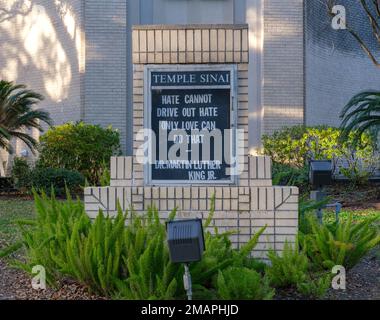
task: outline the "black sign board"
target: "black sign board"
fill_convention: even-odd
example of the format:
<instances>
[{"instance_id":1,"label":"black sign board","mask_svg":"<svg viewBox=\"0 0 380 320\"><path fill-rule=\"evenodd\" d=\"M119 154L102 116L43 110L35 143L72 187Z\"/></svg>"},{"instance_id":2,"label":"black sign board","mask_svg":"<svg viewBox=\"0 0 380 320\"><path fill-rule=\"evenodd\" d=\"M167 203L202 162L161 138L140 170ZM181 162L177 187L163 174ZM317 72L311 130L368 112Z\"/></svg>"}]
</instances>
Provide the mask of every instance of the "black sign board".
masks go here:
<instances>
[{"instance_id":1,"label":"black sign board","mask_svg":"<svg viewBox=\"0 0 380 320\"><path fill-rule=\"evenodd\" d=\"M188 183L192 184L207 183L232 183L233 179L229 172L232 154L232 138L231 131L233 123L233 68L217 70L213 68L202 70L193 70L175 71L167 70L150 71L149 111L147 115L149 126L156 138L151 147L155 149L153 160L149 165L149 182L158 183Z\"/></svg>"}]
</instances>

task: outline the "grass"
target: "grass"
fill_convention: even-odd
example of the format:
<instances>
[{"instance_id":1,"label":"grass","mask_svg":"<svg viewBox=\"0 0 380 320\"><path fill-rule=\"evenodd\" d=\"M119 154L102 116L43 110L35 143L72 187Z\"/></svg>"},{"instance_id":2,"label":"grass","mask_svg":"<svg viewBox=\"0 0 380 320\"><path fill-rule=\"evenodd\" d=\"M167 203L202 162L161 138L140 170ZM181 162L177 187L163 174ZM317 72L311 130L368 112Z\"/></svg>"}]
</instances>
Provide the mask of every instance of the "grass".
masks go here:
<instances>
[{"instance_id":1,"label":"grass","mask_svg":"<svg viewBox=\"0 0 380 320\"><path fill-rule=\"evenodd\" d=\"M353 216L353 220L359 222L364 220L368 218L380 215L380 210L370 209L361 209L353 210L348 209L346 210L344 209L340 212L339 217L340 221L346 221L350 214L354 215ZM324 212L323 221L327 223L335 221L335 212L331 210L324 210Z\"/></svg>"},{"instance_id":2,"label":"grass","mask_svg":"<svg viewBox=\"0 0 380 320\"><path fill-rule=\"evenodd\" d=\"M8 200L0 200L0 249L12 244L19 238L19 234L16 221L20 219L29 219L34 217L34 202L31 200L16 199ZM359 209L357 210L343 210L340 214L340 220L343 221L348 218L349 214L353 214L354 220L358 221L362 221L366 218L371 217L376 215L380 215L380 210L370 209ZM324 222L331 222L335 220L335 213L331 210L324 210Z\"/></svg>"},{"instance_id":3,"label":"grass","mask_svg":"<svg viewBox=\"0 0 380 320\"><path fill-rule=\"evenodd\" d=\"M19 199L13 200L0 200L0 249L14 243L19 238L19 234L17 226L16 221L20 219L28 219L33 218L34 214L34 202L30 200L23 200Z\"/></svg>"}]
</instances>

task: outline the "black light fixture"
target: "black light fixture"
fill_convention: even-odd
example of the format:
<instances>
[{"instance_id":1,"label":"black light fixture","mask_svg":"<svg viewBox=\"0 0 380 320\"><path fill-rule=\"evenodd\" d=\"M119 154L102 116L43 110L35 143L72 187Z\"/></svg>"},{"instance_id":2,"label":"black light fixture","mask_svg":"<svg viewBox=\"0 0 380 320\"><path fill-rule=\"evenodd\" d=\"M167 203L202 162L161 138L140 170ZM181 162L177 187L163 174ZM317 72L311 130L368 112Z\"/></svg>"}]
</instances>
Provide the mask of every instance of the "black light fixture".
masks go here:
<instances>
[{"instance_id":1,"label":"black light fixture","mask_svg":"<svg viewBox=\"0 0 380 320\"><path fill-rule=\"evenodd\" d=\"M190 219L186 220L175 220L167 222L167 236L170 258L173 263L183 263L185 268L184 281L184 286L188 296L188 300L192 300L192 292L191 275L189 269L189 263L199 261L201 260L205 247L203 228L201 219Z\"/></svg>"},{"instance_id":2,"label":"black light fixture","mask_svg":"<svg viewBox=\"0 0 380 320\"><path fill-rule=\"evenodd\" d=\"M326 194L323 191L323 187L333 184L333 166L331 160L311 160L309 163L309 183L317 190L312 190L310 193L310 199L318 202L322 201L326 198ZM335 207L336 220L338 223L339 219L339 214L341 210L342 206L339 202L336 202L331 204L327 204L317 209L316 212L319 222L322 223L323 218L323 214L322 209L329 207Z\"/></svg>"},{"instance_id":3,"label":"black light fixture","mask_svg":"<svg viewBox=\"0 0 380 320\"><path fill-rule=\"evenodd\" d=\"M332 161L330 160L311 160L310 163L309 173L309 177L311 185L318 188L322 188L324 186L331 185L332 183L332 172L333 170L332 165Z\"/></svg>"}]
</instances>

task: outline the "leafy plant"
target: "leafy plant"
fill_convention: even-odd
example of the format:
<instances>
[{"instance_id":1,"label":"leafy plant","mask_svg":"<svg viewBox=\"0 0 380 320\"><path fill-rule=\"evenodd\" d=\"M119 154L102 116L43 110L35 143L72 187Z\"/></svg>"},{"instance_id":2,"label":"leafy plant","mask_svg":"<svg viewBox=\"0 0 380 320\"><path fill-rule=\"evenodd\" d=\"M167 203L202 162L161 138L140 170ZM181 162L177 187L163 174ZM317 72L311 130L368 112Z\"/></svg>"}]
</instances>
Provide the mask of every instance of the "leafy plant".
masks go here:
<instances>
[{"instance_id":1,"label":"leafy plant","mask_svg":"<svg viewBox=\"0 0 380 320\"><path fill-rule=\"evenodd\" d=\"M165 239L165 226L160 222L158 210L154 208L150 208L145 217L140 217L132 213L126 229L125 240L128 254L121 258L126 270L126 280L116 280L118 289L117 296L121 298L132 299L174 299L182 295L183 288L180 281L182 274L180 265L171 263L168 248ZM173 219L177 211L173 210L169 219Z\"/></svg>"},{"instance_id":2,"label":"leafy plant","mask_svg":"<svg viewBox=\"0 0 380 320\"><path fill-rule=\"evenodd\" d=\"M93 291L108 296L125 299L179 299L184 298L182 279L183 271L181 265L171 263L167 246L165 225L161 222L157 209L151 208L143 215L130 211L124 214L119 207L116 217L107 216L101 210L92 224L80 201L73 201L68 193L66 202L56 200L53 192L51 197L34 193L37 216L36 220L27 220L18 222L22 232L22 241L27 253L25 262L18 262L19 266L30 272L34 265L42 265L46 268L48 281L52 286L63 276L71 277L84 284ZM215 228L216 236L207 231L205 258L201 262L192 264L195 297L216 297L216 283L218 272L230 267L253 268L260 266L248 257L264 228L239 250L233 249L227 233L221 234ZM20 247L18 245L1 252L5 254ZM209 226L212 218L213 210L204 225ZM174 219L176 211L172 210L169 219Z\"/></svg>"},{"instance_id":3,"label":"leafy plant","mask_svg":"<svg viewBox=\"0 0 380 320\"><path fill-rule=\"evenodd\" d=\"M13 182L16 188L21 189L27 188L31 186L31 169L27 161L23 158L15 157L14 160L12 168L12 172L11 174Z\"/></svg>"},{"instance_id":4,"label":"leafy plant","mask_svg":"<svg viewBox=\"0 0 380 320\"><path fill-rule=\"evenodd\" d=\"M270 280L271 284L277 287L285 287L298 284L306 281L307 275L309 268L309 262L307 256L303 252L299 251L297 245L294 246L286 242L281 256L272 250L268 252L268 257L272 265L265 271Z\"/></svg>"},{"instance_id":5,"label":"leafy plant","mask_svg":"<svg viewBox=\"0 0 380 320\"><path fill-rule=\"evenodd\" d=\"M346 155L355 152L356 157L360 159L369 159L374 156L375 142L372 136L368 134L361 135L361 144L355 144L355 132L350 133L344 141L340 140L341 133L341 129L324 126L311 127L301 126L292 127L285 128L270 135L264 135L263 139L264 153L270 156L274 162L285 165L289 165L299 168L303 168L308 161L312 159L319 160L328 159L332 160L336 164L337 159L346 157Z\"/></svg>"},{"instance_id":6,"label":"leafy plant","mask_svg":"<svg viewBox=\"0 0 380 320\"><path fill-rule=\"evenodd\" d=\"M380 220L380 216L369 217L363 221L354 223L351 214L348 219L339 223L319 224L314 217L308 217L311 232L304 234L300 233L300 243L303 249L307 254L309 258L315 265L321 269L330 269L336 265L342 265L347 268L351 268L366 254L380 243L380 235L378 227L373 224Z\"/></svg>"},{"instance_id":7,"label":"leafy plant","mask_svg":"<svg viewBox=\"0 0 380 320\"><path fill-rule=\"evenodd\" d=\"M379 155L373 154L373 157L358 157L355 151L351 150L352 151L346 150L344 157L344 161L345 165L338 166L340 173L344 175L353 185L363 185L368 183L369 179L375 172L377 168L380 168L380 159Z\"/></svg>"},{"instance_id":8,"label":"leafy plant","mask_svg":"<svg viewBox=\"0 0 380 320\"><path fill-rule=\"evenodd\" d=\"M50 199L45 194L39 195L35 192L34 193L36 212L36 220L22 220L18 221L22 236L22 242L26 250L27 258L27 262L17 262L19 266L30 273L34 265L42 265L46 270L47 279L50 284L54 285L60 277L60 272L66 272L70 273L73 271L60 268L68 258L66 254L70 239L73 235L81 238L87 235L91 224L89 219L84 212L84 208L81 201L74 202L71 198L68 192L66 202L55 200L54 193Z\"/></svg>"},{"instance_id":9,"label":"leafy plant","mask_svg":"<svg viewBox=\"0 0 380 320\"><path fill-rule=\"evenodd\" d=\"M12 82L1 80L0 83L0 147L12 153L13 149L10 142L13 137L22 141L34 152L37 142L31 135L25 132L25 129L37 128L41 133L43 129L40 122L44 122L51 125L52 121L49 115L49 113L40 109L35 109L36 104L43 100L43 96L31 90L27 90L25 85L16 85Z\"/></svg>"},{"instance_id":10,"label":"leafy plant","mask_svg":"<svg viewBox=\"0 0 380 320\"><path fill-rule=\"evenodd\" d=\"M104 162L103 162L101 170L100 178L99 180L100 186L105 187L110 186L111 177L110 172L109 166Z\"/></svg>"},{"instance_id":11,"label":"leafy plant","mask_svg":"<svg viewBox=\"0 0 380 320\"><path fill-rule=\"evenodd\" d=\"M119 132L110 127L104 128L98 125L87 124L81 122L77 123L69 123L52 128L43 135L40 140L41 141L39 149L40 153L40 157L38 165L43 167L62 168L78 171L92 184L99 184L103 171L104 166L108 167L111 156L120 154L120 141Z\"/></svg>"},{"instance_id":12,"label":"leafy plant","mask_svg":"<svg viewBox=\"0 0 380 320\"><path fill-rule=\"evenodd\" d=\"M215 291L218 272L232 266L237 267L257 267L258 263L254 263L255 259L249 258L250 254L257 244L260 237L267 227L261 228L249 241L238 250L233 249L229 236L235 232L231 232L219 233L218 228L214 228L213 234L209 229L212 218L214 214L214 204L215 198L212 199L211 209L208 218L204 224L205 231L205 245L206 249L204 253L201 261L191 266L191 272L194 283L198 284L193 288L196 296L198 292L202 293L202 298L207 290L210 290L208 298L214 298L213 292Z\"/></svg>"},{"instance_id":13,"label":"leafy plant","mask_svg":"<svg viewBox=\"0 0 380 320\"><path fill-rule=\"evenodd\" d=\"M308 168L306 165L301 168L295 167L289 165L278 163L273 163L272 169L273 183L275 185L293 186L297 186L304 189L309 185Z\"/></svg>"},{"instance_id":14,"label":"leafy plant","mask_svg":"<svg viewBox=\"0 0 380 320\"><path fill-rule=\"evenodd\" d=\"M325 197L322 201L317 201L306 199L301 198L299 204L299 230L303 233L310 233L312 232L309 218L310 216L314 218L316 217L316 210L320 208L322 208L332 200L328 197Z\"/></svg>"},{"instance_id":15,"label":"leafy plant","mask_svg":"<svg viewBox=\"0 0 380 320\"><path fill-rule=\"evenodd\" d=\"M274 295L274 290L269 285L267 278L262 278L258 272L244 267L230 267L226 269L218 272L217 285L217 294L220 299L229 300L235 299L244 300L270 300Z\"/></svg>"},{"instance_id":16,"label":"leafy plant","mask_svg":"<svg viewBox=\"0 0 380 320\"><path fill-rule=\"evenodd\" d=\"M380 92L376 91L365 91L367 92L362 92L354 96L347 104L342 111L340 116L343 119L341 124L342 132L341 140L344 141L349 139L350 135L353 135L355 143L361 143L362 136L367 132L371 130L375 137L380 129Z\"/></svg>"},{"instance_id":17,"label":"leafy plant","mask_svg":"<svg viewBox=\"0 0 380 320\"><path fill-rule=\"evenodd\" d=\"M31 173L30 178L31 184L34 188L38 190L43 191L49 195L52 189L56 195L64 195L66 188L72 192L79 191L84 182L84 178L79 172L70 170L53 168L46 168L36 167Z\"/></svg>"},{"instance_id":18,"label":"leafy plant","mask_svg":"<svg viewBox=\"0 0 380 320\"><path fill-rule=\"evenodd\" d=\"M301 293L302 295L314 298L323 298L326 294L327 291L331 286L332 275L328 272L313 274L306 279L306 281L297 284L297 291Z\"/></svg>"},{"instance_id":19,"label":"leafy plant","mask_svg":"<svg viewBox=\"0 0 380 320\"><path fill-rule=\"evenodd\" d=\"M318 273L313 272L313 267L305 253L299 250L298 245L293 246L287 242L281 255L278 254L273 251L269 252L268 256L270 260L271 264L266 271L270 284L278 288L284 288L291 287L295 289L304 296L320 298L324 296L331 283L331 276L328 272Z\"/></svg>"}]
</instances>

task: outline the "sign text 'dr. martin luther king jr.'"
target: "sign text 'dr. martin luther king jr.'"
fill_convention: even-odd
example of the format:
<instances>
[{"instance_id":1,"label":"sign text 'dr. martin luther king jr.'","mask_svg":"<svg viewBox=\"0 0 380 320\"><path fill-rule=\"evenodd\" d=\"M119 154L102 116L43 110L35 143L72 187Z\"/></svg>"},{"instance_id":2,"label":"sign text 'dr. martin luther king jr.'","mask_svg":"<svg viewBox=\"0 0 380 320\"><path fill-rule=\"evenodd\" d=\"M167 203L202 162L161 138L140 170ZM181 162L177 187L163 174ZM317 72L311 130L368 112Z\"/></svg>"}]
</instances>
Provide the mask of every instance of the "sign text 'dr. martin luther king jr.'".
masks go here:
<instances>
[{"instance_id":1,"label":"sign text 'dr. martin luther king jr.'","mask_svg":"<svg viewBox=\"0 0 380 320\"><path fill-rule=\"evenodd\" d=\"M146 104L146 127L152 130L154 139L150 145L151 160L146 171L146 179L148 184L184 183L190 184L217 183L234 183L234 178L230 173L234 164L235 148L234 143L235 95L235 67L227 65L211 66L194 66L162 67L147 66L148 89Z\"/></svg>"}]
</instances>

